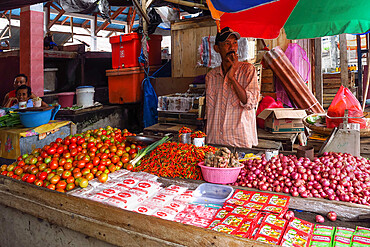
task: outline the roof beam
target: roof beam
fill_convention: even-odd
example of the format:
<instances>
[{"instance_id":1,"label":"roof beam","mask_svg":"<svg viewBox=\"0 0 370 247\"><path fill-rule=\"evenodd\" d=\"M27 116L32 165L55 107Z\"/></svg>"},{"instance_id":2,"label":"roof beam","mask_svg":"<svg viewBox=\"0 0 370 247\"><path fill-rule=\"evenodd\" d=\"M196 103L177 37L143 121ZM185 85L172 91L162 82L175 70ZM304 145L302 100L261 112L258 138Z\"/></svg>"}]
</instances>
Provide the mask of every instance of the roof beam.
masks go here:
<instances>
[{"instance_id":1,"label":"roof beam","mask_svg":"<svg viewBox=\"0 0 370 247\"><path fill-rule=\"evenodd\" d=\"M64 16L75 17L75 18L86 19L87 21L94 20L94 16L87 15L83 14L75 13L64 13ZM125 25L126 25L126 22L122 21L114 20L112 20L112 24ZM106 21L103 18L99 17L97 17L97 21L102 22ZM57 14L59 13L55 10L52 9L49 11L53 14Z\"/></svg>"},{"instance_id":2,"label":"roof beam","mask_svg":"<svg viewBox=\"0 0 370 247\"><path fill-rule=\"evenodd\" d=\"M48 25L48 29L50 29L59 19L65 12L66 11L62 9L57 15ZM51 8L50 10L51 14L53 11Z\"/></svg>"},{"instance_id":3,"label":"roof beam","mask_svg":"<svg viewBox=\"0 0 370 247\"><path fill-rule=\"evenodd\" d=\"M67 16L61 23L61 25L64 25L65 23L70 17Z\"/></svg>"},{"instance_id":4,"label":"roof beam","mask_svg":"<svg viewBox=\"0 0 370 247\"><path fill-rule=\"evenodd\" d=\"M115 11L111 16L112 21L113 20L117 18L126 8L127 7L121 7ZM95 34L96 35L100 30L104 30L109 24L109 23L106 19L105 22L96 29Z\"/></svg>"},{"instance_id":5,"label":"roof beam","mask_svg":"<svg viewBox=\"0 0 370 247\"><path fill-rule=\"evenodd\" d=\"M136 9L134 8L130 8L131 12L130 18L127 19L129 28L128 31L128 33L131 33L133 28L133 26L135 19L136 13Z\"/></svg>"},{"instance_id":6,"label":"roof beam","mask_svg":"<svg viewBox=\"0 0 370 247\"><path fill-rule=\"evenodd\" d=\"M164 0L164 1L172 3L186 6L191 7L196 7L200 9L207 10L209 9L205 6L205 5L197 3L185 1L179 0Z\"/></svg>"}]
</instances>

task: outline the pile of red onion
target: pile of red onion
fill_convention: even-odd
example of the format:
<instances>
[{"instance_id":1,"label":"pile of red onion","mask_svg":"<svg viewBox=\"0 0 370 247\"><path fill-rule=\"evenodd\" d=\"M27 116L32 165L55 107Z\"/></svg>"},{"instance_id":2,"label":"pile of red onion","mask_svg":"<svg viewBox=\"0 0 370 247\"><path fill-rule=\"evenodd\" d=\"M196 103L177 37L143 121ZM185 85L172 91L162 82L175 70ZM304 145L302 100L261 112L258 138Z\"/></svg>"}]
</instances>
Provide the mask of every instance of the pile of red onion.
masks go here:
<instances>
[{"instance_id":1,"label":"pile of red onion","mask_svg":"<svg viewBox=\"0 0 370 247\"><path fill-rule=\"evenodd\" d=\"M328 152L330 153L324 153L322 157L316 158L312 161L307 158L298 158L294 155L284 156L282 153L267 162L263 154L261 159L251 159L244 162L244 167L240 173L237 181L231 185L261 189L259 190L289 193L293 196L300 196L304 198L312 197L370 205L370 161L365 158L357 157L347 154Z\"/></svg>"}]
</instances>

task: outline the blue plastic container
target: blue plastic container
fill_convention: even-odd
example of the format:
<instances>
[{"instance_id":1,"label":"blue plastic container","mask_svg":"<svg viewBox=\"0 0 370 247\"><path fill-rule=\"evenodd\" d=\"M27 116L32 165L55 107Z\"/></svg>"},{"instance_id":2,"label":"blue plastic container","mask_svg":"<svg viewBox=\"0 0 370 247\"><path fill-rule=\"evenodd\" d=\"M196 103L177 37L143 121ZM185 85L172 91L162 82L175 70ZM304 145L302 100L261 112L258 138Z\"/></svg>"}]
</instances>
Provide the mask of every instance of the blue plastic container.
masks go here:
<instances>
[{"instance_id":1,"label":"blue plastic container","mask_svg":"<svg viewBox=\"0 0 370 247\"><path fill-rule=\"evenodd\" d=\"M195 191L194 190L194 195L196 198L194 202L196 203L211 204L216 204L221 205L228 199L233 195L233 188L230 186L215 184L208 183L204 183L200 185L199 185Z\"/></svg>"},{"instance_id":2,"label":"blue plastic container","mask_svg":"<svg viewBox=\"0 0 370 247\"><path fill-rule=\"evenodd\" d=\"M23 112L19 112L21 124L28 128L30 128L37 127L44 124L48 123L50 120L54 120L54 118L56 114L60 108L60 105L59 105L53 109L48 110L44 111L35 111Z\"/></svg>"}]
</instances>

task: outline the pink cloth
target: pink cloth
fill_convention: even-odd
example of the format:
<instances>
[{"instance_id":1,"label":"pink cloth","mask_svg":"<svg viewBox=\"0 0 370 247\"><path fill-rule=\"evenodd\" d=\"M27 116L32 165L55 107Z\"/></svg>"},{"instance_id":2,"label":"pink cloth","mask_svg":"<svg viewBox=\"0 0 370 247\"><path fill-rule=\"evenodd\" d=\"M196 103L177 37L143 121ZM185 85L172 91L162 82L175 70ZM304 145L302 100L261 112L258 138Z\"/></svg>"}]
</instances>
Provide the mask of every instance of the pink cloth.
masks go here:
<instances>
[{"instance_id":1,"label":"pink cloth","mask_svg":"<svg viewBox=\"0 0 370 247\"><path fill-rule=\"evenodd\" d=\"M206 105L207 127L207 142L211 144L218 144L246 148L258 145L257 131L256 126L256 106L258 102L259 94L259 90L256 71L252 64L240 62L235 74L236 79L246 91L247 97L247 103L243 105L240 101L231 84L225 80L221 67L217 67L209 72L206 77Z\"/></svg>"}]
</instances>

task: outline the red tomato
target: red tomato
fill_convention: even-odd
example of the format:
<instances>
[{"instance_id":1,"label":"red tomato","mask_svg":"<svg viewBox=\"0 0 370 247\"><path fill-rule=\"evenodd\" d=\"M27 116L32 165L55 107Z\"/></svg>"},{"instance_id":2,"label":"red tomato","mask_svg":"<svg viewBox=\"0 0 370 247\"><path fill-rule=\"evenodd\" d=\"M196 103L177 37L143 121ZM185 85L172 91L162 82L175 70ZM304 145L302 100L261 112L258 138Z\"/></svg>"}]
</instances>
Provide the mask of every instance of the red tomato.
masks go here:
<instances>
[{"instance_id":1,"label":"red tomato","mask_svg":"<svg viewBox=\"0 0 370 247\"><path fill-rule=\"evenodd\" d=\"M36 180L36 176L33 174L31 174L27 177L26 182L31 183L32 183Z\"/></svg>"},{"instance_id":2,"label":"red tomato","mask_svg":"<svg viewBox=\"0 0 370 247\"><path fill-rule=\"evenodd\" d=\"M64 170L66 171L63 171L62 176L63 179L67 179L68 177L72 176L72 172L68 170Z\"/></svg>"},{"instance_id":3,"label":"red tomato","mask_svg":"<svg viewBox=\"0 0 370 247\"><path fill-rule=\"evenodd\" d=\"M56 149L52 147L48 149L47 148L47 153L48 155L52 155L56 153Z\"/></svg>"},{"instance_id":4,"label":"red tomato","mask_svg":"<svg viewBox=\"0 0 370 247\"><path fill-rule=\"evenodd\" d=\"M37 179L37 181L36 179L34 183L37 187L38 186L42 187L43 185L43 181L39 179Z\"/></svg>"},{"instance_id":5,"label":"red tomato","mask_svg":"<svg viewBox=\"0 0 370 247\"><path fill-rule=\"evenodd\" d=\"M74 183L75 179L73 176L71 176L66 179L67 184L72 183Z\"/></svg>"},{"instance_id":6,"label":"red tomato","mask_svg":"<svg viewBox=\"0 0 370 247\"><path fill-rule=\"evenodd\" d=\"M98 179L101 183L105 183L106 182L108 178L108 174L104 173L100 174L102 175L99 175Z\"/></svg>"},{"instance_id":7,"label":"red tomato","mask_svg":"<svg viewBox=\"0 0 370 247\"><path fill-rule=\"evenodd\" d=\"M63 189L64 190L65 189L67 185L66 181L62 180L61 180L56 184L56 188L59 189Z\"/></svg>"},{"instance_id":8,"label":"red tomato","mask_svg":"<svg viewBox=\"0 0 370 247\"><path fill-rule=\"evenodd\" d=\"M94 167L92 163L86 163L85 168L90 169L92 169Z\"/></svg>"},{"instance_id":9,"label":"red tomato","mask_svg":"<svg viewBox=\"0 0 370 247\"><path fill-rule=\"evenodd\" d=\"M79 140L78 138L77 145L82 145L85 141L85 139L84 138L80 138Z\"/></svg>"},{"instance_id":10,"label":"red tomato","mask_svg":"<svg viewBox=\"0 0 370 247\"><path fill-rule=\"evenodd\" d=\"M88 150L89 149L95 146L95 143L91 142L89 142L87 146Z\"/></svg>"},{"instance_id":11,"label":"red tomato","mask_svg":"<svg viewBox=\"0 0 370 247\"><path fill-rule=\"evenodd\" d=\"M26 182L27 179L29 175L30 174L24 173L21 175L21 180L25 182ZM2 175L3 175L3 174L2 173Z\"/></svg>"},{"instance_id":12,"label":"red tomato","mask_svg":"<svg viewBox=\"0 0 370 247\"><path fill-rule=\"evenodd\" d=\"M6 171L2 171L1 174L1 175L6 176L7 176L8 171L4 170Z\"/></svg>"},{"instance_id":13,"label":"red tomato","mask_svg":"<svg viewBox=\"0 0 370 247\"><path fill-rule=\"evenodd\" d=\"M128 164L126 168L128 170L132 170L133 169L133 165L132 164Z\"/></svg>"},{"instance_id":14,"label":"red tomato","mask_svg":"<svg viewBox=\"0 0 370 247\"><path fill-rule=\"evenodd\" d=\"M86 163L82 160L80 160L79 162L78 160L77 167L81 169L84 168Z\"/></svg>"},{"instance_id":15,"label":"red tomato","mask_svg":"<svg viewBox=\"0 0 370 247\"><path fill-rule=\"evenodd\" d=\"M64 164L64 168L65 170L69 170L73 167L72 164L73 163L68 162Z\"/></svg>"},{"instance_id":16,"label":"red tomato","mask_svg":"<svg viewBox=\"0 0 370 247\"><path fill-rule=\"evenodd\" d=\"M54 141L57 143L62 143L63 140L60 138L58 138Z\"/></svg>"},{"instance_id":17,"label":"red tomato","mask_svg":"<svg viewBox=\"0 0 370 247\"><path fill-rule=\"evenodd\" d=\"M47 187L48 189L55 190L56 187L55 184L49 184Z\"/></svg>"},{"instance_id":18,"label":"red tomato","mask_svg":"<svg viewBox=\"0 0 370 247\"><path fill-rule=\"evenodd\" d=\"M64 147L60 146L56 149L56 151L58 154L62 154L64 151Z\"/></svg>"},{"instance_id":19,"label":"red tomato","mask_svg":"<svg viewBox=\"0 0 370 247\"><path fill-rule=\"evenodd\" d=\"M96 157L94 157L94 159L92 161L93 166L97 166L99 164L100 160L100 158Z\"/></svg>"},{"instance_id":20,"label":"red tomato","mask_svg":"<svg viewBox=\"0 0 370 247\"><path fill-rule=\"evenodd\" d=\"M39 180L45 180L47 177L48 173L44 171L40 173L38 177Z\"/></svg>"},{"instance_id":21,"label":"red tomato","mask_svg":"<svg viewBox=\"0 0 370 247\"><path fill-rule=\"evenodd\" d=\"M49 168L53 170L58 168L59 165L57 160L52 160L49 164Z\"/></svg>"},{"instance_id":22,"label":"red tomato","mask_svg":"<svg viewBox=\"0 0 370 247\"><path fill-rule=\"evenodd\" d=\"M70 153L72 157L76 156L78 153L77 149L73 149L69 151L71 152Z\"/></svg>"},{"instance_id":23,"label":"red tomato","mask_svg":"<svg viewBox=\"0 0 370 247\"><path fill-rule=\"evenodd\" d=\"M81 146L77 146L77 151L80 152L82 151L82 147Z\"/></svg>"},{"instance_id":24,"label":"red tomato","mask_svg":"<svg viewBox=\"0 0 370 247\"><path fill-rule=\"evenodd\" d=\"M51 183L53 184L57 184L60 180L61 177L58 175L54 175L50 180Z\"/></svg>"},{"instance_id":25,"label":"red tomato","mask_svg":"<svg viewBox=\"0 0 370 247\"><path fill-rule=\"evenodd\" d=\"M70 139L71 143L76 143L77 142L77 138L75 137L73 137Z\"/></svg>"},{"instance_id":26,"label":"red tomato","mask_svg":"<svg viewBox=\"0 0 370 247\"><path fill-rule=\"evenodd\" d=\"M99 164L97 168L99 171L104 171L106 169L105 165L101 164Z\"/></svg>"},{"instance_id":27,"label":"red tomato","mask_svg":"<svg viewBox=\"0 0 370 247\"><path fill-rule=\"evenodd\" d=\"M73 143L68 146L69 150L76 149L77 148L77 144L75 143Z\"/></svg>"},{"instance_id":28,"label":"red tomato","mask_svg":"<svg viewBox=\"0 0 370 247\"><path fill-rule=\"evenodd\" d=\"M73 183L68 183L66 187L66 190L69 191L75 188L75 184L72 182Z\"/></svg>"},{"instance_id":29,"label":"red tomato","mask_svg":"<svg viewBox=\"0 0 370 247\"><path fill-rule=\"evenodd\" d=\"M21 175L24 171L21 167L17 167L19 168L15 169L15 174L17 175Z\"/></svg>"}]
</instances>

